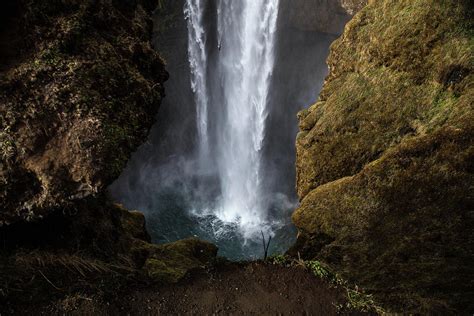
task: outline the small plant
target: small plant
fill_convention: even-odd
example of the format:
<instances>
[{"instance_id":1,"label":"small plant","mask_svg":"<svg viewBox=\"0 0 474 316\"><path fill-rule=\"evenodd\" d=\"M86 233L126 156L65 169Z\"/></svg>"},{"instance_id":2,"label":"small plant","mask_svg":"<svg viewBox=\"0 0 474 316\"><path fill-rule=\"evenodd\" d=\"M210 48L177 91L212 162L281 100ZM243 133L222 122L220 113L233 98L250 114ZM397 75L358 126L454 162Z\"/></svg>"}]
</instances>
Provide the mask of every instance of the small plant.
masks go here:
<instances>
[{"instance_id":1,"label":"small plant","mask_svg":"<svg viewBox=\"0 0 474 316\"><path fill-rule=\"evenodd\" d=\"M261 231L262 237L263 246L264 252L264 256L263 260L266 260L268 255L268 250L271 242L272 236L270 235L267 243L263 231Z\"/></svg>"},{"instance_id":2,"label":"small plant","mask_svg":"<svg viewBox=\"0 0 474 316\"><path fill-rule=\"evenodd\" d=\"M270 262L275 265L285 265L290 261L289 258L284 255L280 255L271 256L269 259Z\"/></svg>"},{"instance_id":3,"label":"small plant","mask_svg":"<svg viewBox=\"0 0 474 316\"><path fill-rule=\"evenodd\" d=\"M330 273L328 270L321 262L315 260L313 261L307 261L306 263L306 267L312 271L315 275L321 278L328 278L330 277Z\"/></svg>"},{"instance_id":4,"label":"small plant","mask_svg":"<svg viewBox=\"0 0 474 316\"><path fill-rule=\"evenodd\" d=\"M354 289L347 288L347 298L348 296L347 308L360 311L367 312L375 312L379 314L383 314L383 309L377 306L374 300L372 295L367 294L360 290L356 285Z\"/></svg>"}]
</instances>

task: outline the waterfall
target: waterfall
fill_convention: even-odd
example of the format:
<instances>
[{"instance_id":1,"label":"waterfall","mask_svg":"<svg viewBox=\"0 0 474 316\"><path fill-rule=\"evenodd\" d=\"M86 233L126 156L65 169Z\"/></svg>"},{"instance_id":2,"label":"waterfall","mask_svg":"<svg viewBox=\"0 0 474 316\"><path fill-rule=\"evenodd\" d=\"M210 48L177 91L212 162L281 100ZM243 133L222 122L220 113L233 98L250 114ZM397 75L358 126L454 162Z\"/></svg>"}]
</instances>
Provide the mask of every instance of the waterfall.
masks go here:
<instances>
[{"instance_id":1,"label":"waterfall","mask_svg":"<svg viewBox=\"0 0 474 316\"><path fill-rule=\"evenodd\" d=\"M266 220L266 210L262 200L263 194L261 186L262 151L265 134L265 124L271 73L274 65L274 48L276 25L278 10L278 0L247 0L243 1L221 0L218 5L218 34L221 50L219 56L219 72L223 96L222 104L225 108L225 120L221 126L218 151L218 159L222 190L222 204L218 216L227 221L239 221L246 233L257 233Z\"/></svg>"},{"instance_id":2,"label":"waterfall","mask_svg":"<svg viewBox=\"0 0 474 316\"><path fill-rule=\"evenodd\" d=\"M196 104L196 113L201 165L214 161L220 188L220 196L214 209L209 212L224 222L238 224L244 236L249 238L266 227L268 207L264 202L262 184L262 157L265 138L265 129L271 76L274 65L274 52L279 0L217 0L217 42L214 47L208 47L206 28L203 19L206 0L186 0L185 10L188 26L188 51L191 74L191 82ZM207 50L216 50L214 67L209 66ZM208 124L211 119L216 128L209 129Z\"/></svg>"},{"instance_id":3,"label":"waterfall","mask_svg":"<svg viewBox=\"0 0 474 316\"><path fill-rule=\"evenodd\" d=\"M188 52L191 75L191 87L195 96L197 127L199 143L199 149L201 160L209 154L208 118L208 106L209 100L208 96L207 75L207 60L206 43L207 41L204 22L204 13L206 0L186 0L184 12L187 21L189 46L188 47Z\"/></svg>"},{"instance_id":4,"label":"waterfall","mask_svg":"<svg viewBox=\"0 0 474 316\"><path fill-rule=\"evenodd\" d=\"M120 178L110 186L111 196L125 207L142 211L146 214L148 228L154 242L162 243L195 236L217 244L221 255L233 259L247 259L261 256L261 232L273 235L270 253L282 253L293 243L296 233L290 217L298 202L294 184L295 174L295 154L294 141L298 131L296 113L309 104L313 104L327 74L326 56L334 37L287 27L285 23L284 3L277 0L169 0L169 8L162 12L156 12L154 46L166 60L170 77L165 86L166 96L163 100L157 120L146 143L136 151ZM166 30L162 32L163 18L174 17Z\"/></svg>"}]
</instances>

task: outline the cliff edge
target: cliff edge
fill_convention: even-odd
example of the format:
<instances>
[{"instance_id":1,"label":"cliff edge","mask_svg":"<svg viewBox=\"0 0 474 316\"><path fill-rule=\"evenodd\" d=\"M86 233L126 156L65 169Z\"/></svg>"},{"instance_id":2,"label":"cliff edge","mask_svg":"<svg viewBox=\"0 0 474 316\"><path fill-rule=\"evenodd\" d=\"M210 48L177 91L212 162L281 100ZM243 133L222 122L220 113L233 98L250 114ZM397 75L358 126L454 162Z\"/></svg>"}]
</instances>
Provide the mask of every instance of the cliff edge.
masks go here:
<instances>
[{"instance_id":1,"label":"cliff edge","mask_svg":"<svg viewBox=\"0 0 474 316\"><path fill-rule=\"evenodd\" d=\"M294 213L293 220L299 230L298 241L290 252L308 258L322 259L344 275L376 295L379 300L395 311L431 313L473 311L474 267L474 118L474 50L473 1L437 1L431 0L399 1L372 1L349 22L342 37L333 44L328 61L330 71L318 102L298 115L300 131L297 137L297 187L301 205Z\"/></svg>"}]
</instances>

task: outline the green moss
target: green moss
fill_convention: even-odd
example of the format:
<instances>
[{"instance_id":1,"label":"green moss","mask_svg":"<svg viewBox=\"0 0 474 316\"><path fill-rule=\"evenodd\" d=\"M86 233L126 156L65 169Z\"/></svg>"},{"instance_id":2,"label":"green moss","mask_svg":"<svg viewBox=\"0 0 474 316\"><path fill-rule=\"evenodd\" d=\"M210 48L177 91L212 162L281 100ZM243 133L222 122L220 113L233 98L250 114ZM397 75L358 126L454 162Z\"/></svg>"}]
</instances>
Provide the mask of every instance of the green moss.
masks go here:
<instances>
[{"instance_id":1,"label":"green moss","mask_svg":"<svg viewBox=\"0 0 474 316\"><path fill-rule=\"evenodd\" d=\"M317 103L299 115L300 129L297 139L297 182L301 205L292 217L301 234L296 249L307 259L315 258L329 264L340 274L357 282L374 293L378 299L394 310L408 312L437 313L469 310L473 308L468 298L472 293L463 280L474 278L474 270L468 267L467 262L474 260L473 254L465 240L473 240L472 193L469 187L474 181L472 170L473 153L472 147L474 83L473 6L469 1L445 1L425 0L403 1L373 1L349 22L342 37L333 44L328 62L331 70Z\"/></svg>"},{"instance_id":2,"label":"green moss","mask_svg":"<svg viewBox=\"0 0 474 316\"><path fill-rule=\"evenodd\" d=\"M158 282L169 283L173 283L177 282L184 277L188 270L177 267L171 266L161 260L155 259L148 259L146 262L144 267L147 271L149 277Z\"/></svg>"},{"instance_id":3,"label":"green moss","mask_svg":"<svg viewBox=\"0 0 474 316\"><path fill-rule=\"evenodd\" d=\"M177 282L189 272L196 269L203 268L215 258L217 253L217 248L212 244L192 238L178 241L173 243L157 246L151 249L151 255L145 262L144 269L151 278L158 282Z\"/></svg>"}]
</instances>

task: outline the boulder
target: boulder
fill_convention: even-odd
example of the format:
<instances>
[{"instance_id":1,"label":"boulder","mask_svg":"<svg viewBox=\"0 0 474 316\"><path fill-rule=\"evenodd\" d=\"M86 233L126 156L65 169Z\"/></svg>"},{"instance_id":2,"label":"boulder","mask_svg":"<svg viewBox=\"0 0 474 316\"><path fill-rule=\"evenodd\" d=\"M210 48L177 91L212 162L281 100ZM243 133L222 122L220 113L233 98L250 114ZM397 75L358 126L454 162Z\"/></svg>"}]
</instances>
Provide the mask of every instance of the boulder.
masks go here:
<instances>
[{"instance_id":1,"label":"boulder","mask_svg":"<svg viewBox=\"0 0 474 316\"><path fill-rule=\"evenodd\" d=\"M75 203L81 199L103 193L106 188L122 171L131 153L145 140L164 95L163 83L168 77L163 61L150 44L152 34L151 5L146 1L58 1L54 0L38 1L21 0L13 12L17 17L17 37L23 40L17 44L18 53L16 57L8 59L0 74L0 185L0 226L22 221L38 220L51 213L74 208ZM2 27L9 27L8 22Z\"/></svg>"}]
</instances>

